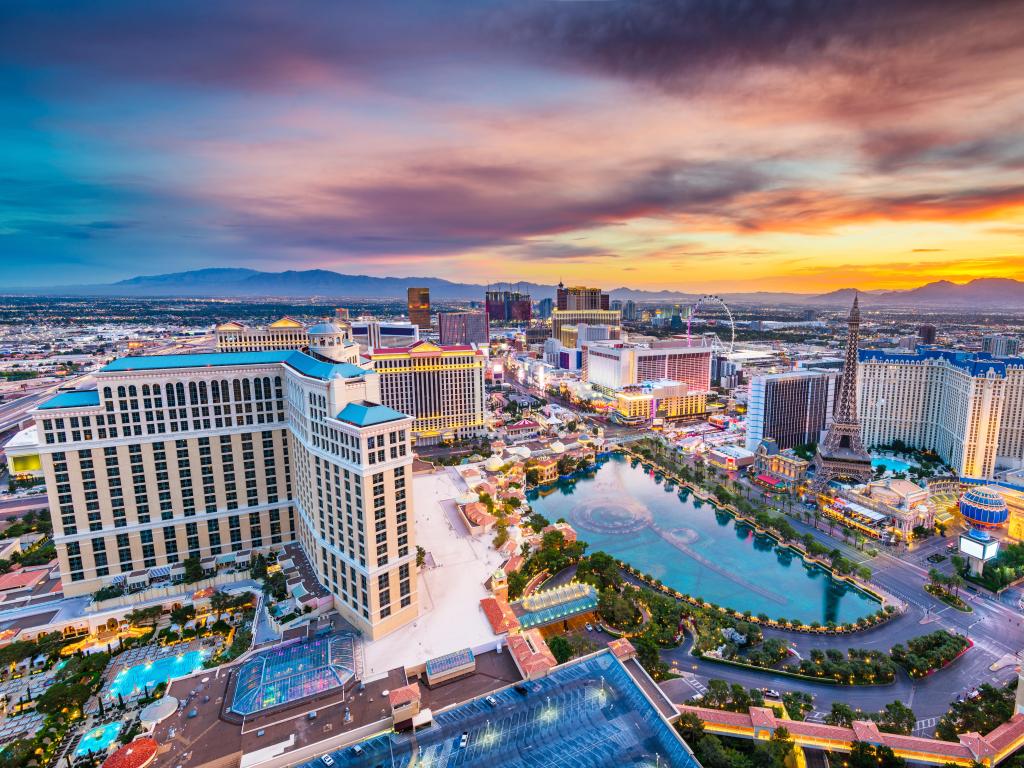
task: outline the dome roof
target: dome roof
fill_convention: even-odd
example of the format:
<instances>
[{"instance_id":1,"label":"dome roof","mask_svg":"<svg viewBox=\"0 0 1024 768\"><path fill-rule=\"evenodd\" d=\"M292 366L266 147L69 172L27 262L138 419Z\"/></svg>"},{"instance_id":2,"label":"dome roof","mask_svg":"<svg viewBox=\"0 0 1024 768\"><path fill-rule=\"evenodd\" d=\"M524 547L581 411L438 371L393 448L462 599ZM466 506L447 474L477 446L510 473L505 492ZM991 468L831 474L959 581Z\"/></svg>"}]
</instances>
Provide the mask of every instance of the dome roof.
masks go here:
<instances>
[{"instance_id":1,"label":"dome roof","mask_svg":"<svg viewBox=\"0 0 1024 768\"><path fill-rule=\"evenodd\" d=\"M979 486L968 490L960 499L959 508L962 516L970 523L981 526L996 526L1004 524L1008 518L1008 511L1007 504L997 490L989 486Z\"/></svg>"},{"instance_id":2,"label":"dome roof","mask_svg":"<svg viewBox=\"0 0 1024 768\"><path fill-rule=\"evenodd\" d=\"M345 332L342 327L332 322L325 322L327 321L313 325L308 330L309 335L331 335L344 334Z\"/></svg>"}]
</instances>

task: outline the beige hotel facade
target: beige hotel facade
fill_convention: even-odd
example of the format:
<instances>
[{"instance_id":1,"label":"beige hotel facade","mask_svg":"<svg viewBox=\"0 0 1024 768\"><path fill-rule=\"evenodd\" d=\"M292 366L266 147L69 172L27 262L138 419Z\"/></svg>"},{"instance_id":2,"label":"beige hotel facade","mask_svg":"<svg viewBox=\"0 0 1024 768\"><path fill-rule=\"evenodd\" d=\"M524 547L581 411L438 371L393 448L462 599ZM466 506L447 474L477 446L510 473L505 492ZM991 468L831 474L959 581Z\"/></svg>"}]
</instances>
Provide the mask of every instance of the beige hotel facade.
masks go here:
<instances>
[{"instance_id":1,"label":"beige hotel facade","mask_svg":"<svg viewBox=\"0 0 1024 768\"><path fill-rule=\"evenodd\" d=\"M280 550L287 543L299 541L321 583L329 589L341 614L370 638L378 638L416 618L418 609L412 498L411 417L380 404L379 373L361 366L289 350L118 358L96 374L96 389L62 393L34 409L39 454L46 481L64 592L69 596L88 594L139 571L157 573L190 557L227 562L233 555Z\"/></svg>"}]
</instances>

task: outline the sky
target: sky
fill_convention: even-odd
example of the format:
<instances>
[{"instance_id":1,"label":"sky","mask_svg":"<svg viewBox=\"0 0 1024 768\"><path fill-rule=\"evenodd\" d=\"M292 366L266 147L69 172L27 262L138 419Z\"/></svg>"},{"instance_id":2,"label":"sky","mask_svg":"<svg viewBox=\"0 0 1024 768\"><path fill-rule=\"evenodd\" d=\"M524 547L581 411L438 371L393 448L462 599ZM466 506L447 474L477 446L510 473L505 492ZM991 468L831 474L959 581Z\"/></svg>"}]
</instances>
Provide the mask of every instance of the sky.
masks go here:
<instances>
[{"instance_id":1,"label":"sky","mask_svg":"<svg viewBox=\"0 0 1024 768\"><path fill-rule=\"evenodd\" d=\"M109 282L137 275L226 266L270 270L322 268L355 274L440 277L465 282L525 281L701 291L896 289L940 279L962 282L978 277L1024 277L1024 0L462 0L280 2L0 0L0 283L15 287Z\"/></svg>"}]
</instances>

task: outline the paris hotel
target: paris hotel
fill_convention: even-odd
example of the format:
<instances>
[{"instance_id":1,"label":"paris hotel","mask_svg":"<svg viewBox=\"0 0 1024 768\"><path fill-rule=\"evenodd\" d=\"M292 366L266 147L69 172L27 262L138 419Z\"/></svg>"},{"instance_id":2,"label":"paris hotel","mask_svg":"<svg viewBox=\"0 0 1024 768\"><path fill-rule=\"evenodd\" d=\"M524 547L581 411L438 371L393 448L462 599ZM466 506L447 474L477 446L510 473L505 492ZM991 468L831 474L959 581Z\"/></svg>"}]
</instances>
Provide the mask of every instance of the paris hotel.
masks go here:
<instances>
[{"instance_id":1,"label":"paris hotel","mask_svg":"<svg viewBox=\"0 0 1024 768\"><path fill-rule=\"evenodd\" d=\"M378 638L416 618L418 611L412 500L412 418L380 403L380 374L355 362L346 344L329 343L319 349L314 338L309 353L289 349L120 358L95 373L96 389L62 392L34 410L39 458L46 480L65 595L84 595L141 573L160 578L189 558L218 563L243 562L255 552L280 551L285 544L299 541L320 581L332 592L336 609L368 638Z\"/></svg>"}]
</instances>

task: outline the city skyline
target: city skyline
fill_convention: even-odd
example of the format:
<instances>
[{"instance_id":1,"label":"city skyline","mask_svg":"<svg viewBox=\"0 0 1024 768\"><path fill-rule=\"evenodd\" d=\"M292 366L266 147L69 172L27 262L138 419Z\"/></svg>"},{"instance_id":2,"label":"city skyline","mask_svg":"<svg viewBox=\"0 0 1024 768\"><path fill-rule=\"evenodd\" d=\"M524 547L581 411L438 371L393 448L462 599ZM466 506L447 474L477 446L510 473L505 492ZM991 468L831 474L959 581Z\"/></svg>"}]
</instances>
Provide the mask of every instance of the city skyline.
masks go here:
<instances>
[{"instance_id":1,"label":"city skyline","mask_svg":"<svg viewBox=\"0 0 1024 768\"><path fill-rule=\"evenodd\" d=\"M419 3L382 12L309 5L305 13L251 3L244 10L184 4L145 7L51 5L10 10L0 36L5 111L16 128L6 132L2 240L11 287L114 281L127 276L219 266L332 270L384 276L433 276L484 283L517 279L695 291L899 289L935 280L1020 275L1024 190L1016 178L1024 153L1020 138L1022 52L1016 2L985 4L866 3L751 11L743 4L494 3L483 6Z\"/></svg>"}]
</instances>

